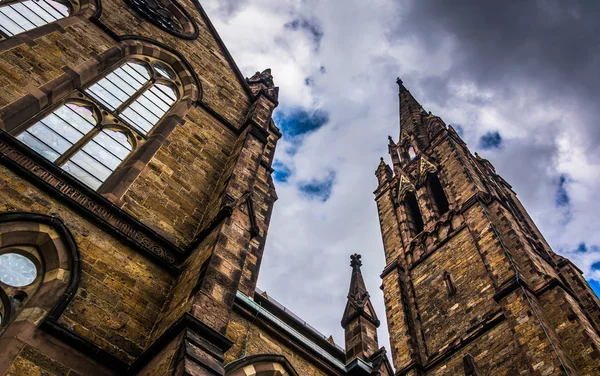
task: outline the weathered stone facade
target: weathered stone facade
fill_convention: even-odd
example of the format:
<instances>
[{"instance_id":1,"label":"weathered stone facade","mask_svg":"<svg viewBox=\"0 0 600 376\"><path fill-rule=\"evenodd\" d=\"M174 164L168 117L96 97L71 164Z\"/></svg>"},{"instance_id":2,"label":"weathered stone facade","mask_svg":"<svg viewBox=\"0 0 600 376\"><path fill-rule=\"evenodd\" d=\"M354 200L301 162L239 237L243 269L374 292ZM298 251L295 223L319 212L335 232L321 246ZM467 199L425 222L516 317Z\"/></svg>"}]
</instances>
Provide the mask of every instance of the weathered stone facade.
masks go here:
<instances>
[{"instance_id":1,"label":"weathered stone facade","mask_svg":"<svg viewBox=\"0 0 600 376\"><path fill-rule=\"evenodd\" d=\"M277 198L271 176L276 144L281 135L271 116L278 103L278 90L268 69L247 79L242 76L197 0L160 0L156 2L113 0L69 0L70 15L12 36L0 32L0 256L15 253L35 264L35 280L24 287L0 280L0 375L352 375L346 365L343 351L265 295L254 294L273 205ZM18 137L68 103L90 107L98 129L125 133L131 151L97 189L93 189ZM175 100L147 133L135 131L119 111L86 91L130 61L148 63L151 70L171 78ZM372 362L365 362L369 375L386 362L385 352L378 349ZM65 132L39 141L54 146ZM161 76L143 89L163 82ZM132 107L139 96L126 99ZM93 157L104 163L101 153Z\"/></svg>"},{"instance_id":2,"label":"weathered stone facade","mask_svg":"<svg viewBox=\"0 0 600 376\"><path fill-rule=\"evenodd\" d=\"M552 251L508 184L498 175L489 161L472 154L453 128L445 125L439 117L426 112L398 79L400 103L400 137L397 143L390 136L389 151L394 166L389 166L382 160L376 172L379 184L375 192L387 264L382 274L383 286L393 362L398 375L600 375L600 302L575 266Z\"/></svg>"}]
</instances>

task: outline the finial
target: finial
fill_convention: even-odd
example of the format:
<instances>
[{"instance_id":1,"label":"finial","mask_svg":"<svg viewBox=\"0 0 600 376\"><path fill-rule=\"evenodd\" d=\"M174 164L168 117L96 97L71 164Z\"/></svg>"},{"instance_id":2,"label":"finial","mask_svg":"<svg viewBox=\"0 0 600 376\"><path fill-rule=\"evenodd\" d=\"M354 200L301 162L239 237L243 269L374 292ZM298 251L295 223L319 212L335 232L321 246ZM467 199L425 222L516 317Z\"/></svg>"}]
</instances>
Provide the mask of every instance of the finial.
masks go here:
<instances>
[{"instance_id":1,"label":"finial","mask_svg":"<svg viewBox=\"0 0 600 376\"><path fill-rule=\"evenodd\" d=\"M389 135L388 134L388 139L390 144L394 144L394 142L391 136Z\"/></svg>"},{"instance_id":2,"label":"finial","mask_svg":"<svg viewBox=\"0 0 600 376\"><path fill-rule=\"evenodd\" d=\"M358 267L362 266L362 262L360 261L361 257L361 255L356 253L350 256L351 260L351 262L350 266L354 268L354 267Z\"/></svg>"},{"instance_id":3,"label":"finial","mask_svg":"<svg viewBox=\"0 0 600 376\"><path fill-rule=\"evenodd\" d=\"M396 83L399 85L402 85L403 83L403 81L399 78L401 77L397 77Z\"/></svg>"}]
</instances>

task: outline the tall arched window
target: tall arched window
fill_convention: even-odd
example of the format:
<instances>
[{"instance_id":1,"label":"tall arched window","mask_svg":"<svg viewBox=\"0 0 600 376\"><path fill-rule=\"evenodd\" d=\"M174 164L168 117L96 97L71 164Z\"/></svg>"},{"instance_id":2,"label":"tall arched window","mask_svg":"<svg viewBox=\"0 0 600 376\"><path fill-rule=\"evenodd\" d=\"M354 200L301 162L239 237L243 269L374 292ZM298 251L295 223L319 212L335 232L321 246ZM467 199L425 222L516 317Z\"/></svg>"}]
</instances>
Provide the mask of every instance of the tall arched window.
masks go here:
<instances>
[{"instance_id":1,"label":"tall arched window","mask_svg":"<svg viewBox=\"0 0 600 376\"><path fill-rule=\"evenodd\" d=\"M424 224L417 200L415 194L412 192L408 192L406 195L404 200L405 204L405 208L408 219L409 225L414 236L423 231L424 227Z\"/></svg>"},{"instance_id":2,"label":"tall arched window","mask_svg":"<svg viewBox=\"0 0 600 376\"><path fill-rule=\"evenodd\" d=\"M435 208L439 216L445 214L449 209L449 204L447 199L443 188L437 176L433 174L428 174L427 179L427 189L430 196L435 206Z\"/></svg>"},{"instance_id":3,"label":"tall arched window","mask_svg":"<svg viewBox=\"0 0 600 376\"><path fill-rule=\"evenodd\" d=\"M42 118L19 134L18 139L92 188L97 190L138 145L146 140L148 134L178 99L177 87L181 85L174 71L167 65L158 61L144 61L135 59L127 62L100 80L74 96L52 113Z\"/></svg>"},{"instance_id":4,"label":"tall arched window","mask_svg":"<svg viewBox=\"0 0 600 376\"><path fill-rule=\"evenodd\" d=\"M67 1L39 0L33 0L13 1L9 0L0 2L0 34L5 38L33 29L69 16L71 9Z\"/></svg>"}]
</instances>

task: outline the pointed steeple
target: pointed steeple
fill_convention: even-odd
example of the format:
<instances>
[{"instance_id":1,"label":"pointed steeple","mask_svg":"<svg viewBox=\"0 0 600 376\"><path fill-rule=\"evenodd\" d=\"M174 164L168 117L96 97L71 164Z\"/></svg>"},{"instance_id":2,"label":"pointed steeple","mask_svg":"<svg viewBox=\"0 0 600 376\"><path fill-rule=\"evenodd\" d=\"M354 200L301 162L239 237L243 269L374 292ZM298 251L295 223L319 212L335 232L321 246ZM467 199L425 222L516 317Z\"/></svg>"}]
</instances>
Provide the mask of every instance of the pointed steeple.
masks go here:
<instances>
[{"instance_id":1,"label":"pointed steeple","mask_svg":"<svg viewBox=\"0 0 600 376\"><path fill-rule=\"evenodd\" d=\"M408 139L417 143L417 145L412 145L418 147L421 149L425 149L429 143L429 138L427 130L427 119L428 114L405 86L399 77L396 81L399 87L399 108L400 130L400 139L401 143Z\"/></svg>"},{"instance_id":2,"label":"pointed steeple","mask_svg":"<svg viewBox=\"0 0 600 376\"><path fill-rule=\"evenodd\" d=\"M346 364L350 363L353 359L359 358L367 362L373 354L379 349L377 337L377 329L380 323L370 300L370 296L366 288L364 280L360 268L362 264L360 260L361 256L358 254L351 255L352 274L346 307L341 322L341 324L345 331L346 357Z\"/></svg>"}]
</instances>

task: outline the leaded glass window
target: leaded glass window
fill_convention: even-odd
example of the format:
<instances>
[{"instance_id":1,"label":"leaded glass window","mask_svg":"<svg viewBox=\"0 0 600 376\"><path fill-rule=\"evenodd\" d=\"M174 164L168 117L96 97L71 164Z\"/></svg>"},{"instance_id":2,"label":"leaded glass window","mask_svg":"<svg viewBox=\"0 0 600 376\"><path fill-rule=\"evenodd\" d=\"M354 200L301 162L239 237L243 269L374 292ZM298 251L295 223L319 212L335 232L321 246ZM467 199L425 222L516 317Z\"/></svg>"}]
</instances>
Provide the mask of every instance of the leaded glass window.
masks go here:
<instances>
[{"instance_id":1,"label":"leaded glass window","mask_svg":"<svg viewBox=\"0 0 600 376\"><path fill-rule=\"evenodd\" d=\"M6 38L44 25L69 16L69 7L64 3L51 0L38 0L8 1L0 1L0 35Z\"/></svg>"},{"instance_id":2,"label":"leaded glass window","mask_svg":"<svg viewBox=\"0 0 600 376\"><path fill-rule=\"evenodd\" d=\"M73 176L94 189L98 189L135 148L140 143L145 141L147 135L169 110L178 98L177 89L179 83L173 70L165 64L158 62L144 62L140 60L132 60L124 64L84 90L74 98L20 133L17 138L43 156L61 167Z\"/></svg>"}]
</instances>

